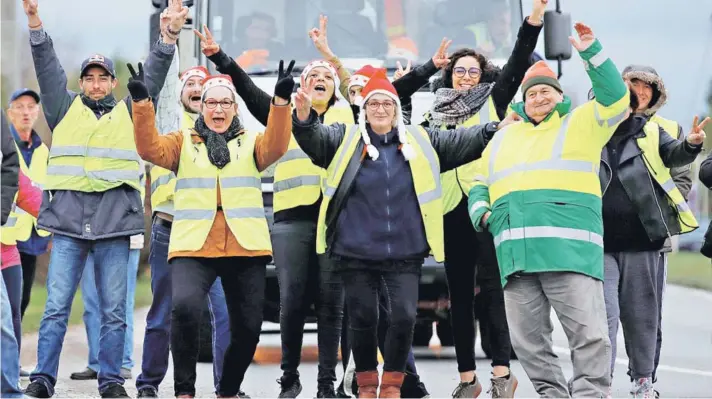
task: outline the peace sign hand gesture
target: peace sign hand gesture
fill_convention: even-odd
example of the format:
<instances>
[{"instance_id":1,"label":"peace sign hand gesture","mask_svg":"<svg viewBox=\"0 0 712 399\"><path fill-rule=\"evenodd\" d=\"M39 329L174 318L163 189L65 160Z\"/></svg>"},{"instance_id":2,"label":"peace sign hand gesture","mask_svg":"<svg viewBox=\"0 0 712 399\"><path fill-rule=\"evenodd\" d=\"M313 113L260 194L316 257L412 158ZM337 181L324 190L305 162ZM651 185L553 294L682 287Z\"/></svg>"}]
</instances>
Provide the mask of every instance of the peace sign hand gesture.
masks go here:
<instances>
[{"instance_id":1,"label":"peace sign hand gesture","mask_svg":"<svg viewBox=\"0 0 712 399\"><path fill-rule=\"evenodd\" d=\"M134 102L137 102L148 98L149 94L148 89L145 83L145 75L142 63L140 61L138 64L138 74L136 72L131 64L127 64L131 76L129 79L127 86L129 92Z\"/></svg>"},{"instance_id":2,"label":"peace sign hand gesture","mask_svg":"<svg viewBox=\"0 0 712 399\"><path fill-rule=\"evenodd\" d=\"M203 25L203 30L205 34L201 34L199 30L195 29L193 30L195 34L199 37L200 41L201 50L203 54L207 57L211 56L218 53L220 51L220 47L218 43L214 41L213 36L209 29L206 25Z\"/></svg>"},{"instance_id":3,"label":"peace sign hand gesture","mask_svg":"<svg viewBox=\"0 0 712 399\"><path fill-rule=\"evenodd\" d=\"M447 38L443 38L439 47L432 59L433 62L438 69L440 69L449 64L450 62L447 51L453 40L448 40Z\"/></svg>"},{"instance_id":4,"label":"peace sign hand gesture","mask_svg":"<svg viewBox=\"0 0 712 399\"><path fill-rule=\"evenodd\" d=\"M296 60L292 60L285 71L284 68L284 61L280 60L278 72L278 80L275 86L275 90L274 91L275 97L282 99L288 103L291 97L295 84L294 80L291 74Z\"/></svg>"},{"instance_id":5,"label":"peace sign hand gesture","mask_svg":"<svg viewBox=\"0 0 712 399\"><path fill-rule=\"evenodd\" d=\"M325 59L329 60L335 57L335 56L329 47L327 37L327 27L328 19L325 15L320 15L319 22L319 28L314 28L309 31L309 36L312 40L315 46L322 56Z\"/></svg>"},{"instance_id":6,"label":"peace sign hand gesture","mask_svg":"<svg viewBox=\"0 0 712 399\"><path fill-rule=\"evenodd\" d=\"M590 27L580 22L576 22L574 26L580 40L576 40L573 36L569 36L569 40L575 49L580 52L584 51L590 47L594 42L596 40L592 30Z\"/></svg>"},{"instance_id":7,"label":"peace sign hand gesture","mask_svg":"<svg viewBox=\"0 0 712 399\"><path fill-rule=\"evenodd\" d=\"M397 61L397 69L394 74L394 80L398 80L399 79L410 72L412 67L410 59L407 64L405 70L400 62L401 61Z\"/></svg>"},{"instance_id":8,"label":"peace sign hand gesture","mask_svg":"<svg viewBox=\"0 0 712 399\"><path fill-rule=\"evenodd\" d=\"M308 87L302 87L298 88L297 93L295 97L295 107L298 119L303 122L308 119L311 111L312 103L310 94L316 84L316 79L310 79Z\"/></svg>"},{"instance_id":9,"label":"peace sign hand gesture","mask_svg":"<svg viewBox=\"0 0 712 399\"><path fill-rule=\"evenodd\" d=\"M698 124L699 118L700 117L696 116L694 118L691 132L687 135L687 142L692 145L698 146L704 143L706 135L703 129L706 124L710 122L710 117L705 118L702 122Z\"/></svg>"}]
</instances>

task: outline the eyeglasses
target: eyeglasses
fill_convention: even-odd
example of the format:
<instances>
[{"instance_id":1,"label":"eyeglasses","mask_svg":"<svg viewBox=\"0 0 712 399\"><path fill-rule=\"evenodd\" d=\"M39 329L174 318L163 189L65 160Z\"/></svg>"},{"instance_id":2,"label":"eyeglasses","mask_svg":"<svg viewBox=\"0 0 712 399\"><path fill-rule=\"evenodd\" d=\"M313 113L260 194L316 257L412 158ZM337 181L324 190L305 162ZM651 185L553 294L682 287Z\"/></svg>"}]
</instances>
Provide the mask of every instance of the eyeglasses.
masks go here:
<instances>
[{"instance_id":1,"label":"eyeglasses","mask_svg":"<svg viewBox=\"0 0 712 399\"><path fill-rule=\"evenodd\" d=\"M476 67L473 67L469 68L469 70L463 67L457 67L453 69L453 72L456 77L460 78L464 77L466 73L468 73L470 77L476 78L477 77L481 76L481 69Z\"/></svg>"},{"instance_id":2,"label":"eyeglasses","mask_svg":"<svg viewBox=\"0 0 712 399\"><path fill-rule=\"evenodd\" d=\"M231 107L235 104L235 101L233 101L229 99L224 99L220 101L209 99L211 100L205 100L204 103L206 108L211 109L215 109L218 105L219 104L222 109L227 109Z\"/></svg>"},{"instance_id":3,"label":"eyeglasses","mask_svg":"<svg viewBox=\"0 0 712 399\"><path fill-rule=\"evenodd\" d=\"M366 104L369 110L374 111L378 110L381 106L385 109L383 110L389 111L393 109L395 105L395 103L391 101L383 102L383 103L372 101L370 101Z\"/></svg>"}]
</instances>

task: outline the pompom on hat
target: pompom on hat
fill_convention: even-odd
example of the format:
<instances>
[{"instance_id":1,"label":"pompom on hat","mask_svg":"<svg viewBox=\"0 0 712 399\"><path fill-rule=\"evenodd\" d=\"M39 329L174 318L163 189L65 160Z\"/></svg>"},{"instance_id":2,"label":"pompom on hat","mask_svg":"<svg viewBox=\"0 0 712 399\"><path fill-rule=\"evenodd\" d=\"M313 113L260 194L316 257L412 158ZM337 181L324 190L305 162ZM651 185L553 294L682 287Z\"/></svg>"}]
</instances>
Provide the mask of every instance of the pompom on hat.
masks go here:
<instances>
[{"instance_id":1,"label":"pompom on hat","mask_svg":"<svg viewBox=\"0 0 712 399\"><path fill-rule=\"evenodd\" d=\"M369 80L377 70L376 68L370 65L366 65L355 72L351 77L349 81L348 87L349 91L353 86L365 87ZM359 107L363 104L363 99L362 95L358 95L354 100L353 104Z\"/></svg>"},{"instance_id":2,"label":"pompom on hat","mask_svg":"<svg viewBox=\"0 0 712 399\"><path fill-rule=\"evenodd\" d=\"M238 97L233 83L229 75L213 75L206 78L202 81L202 85L201 100L205 99L206 92L211 89L217 87L224 87L229 89L232 93L235 101L236 101Z\"/></svg>"},{"instance_id":3,"label":"pompom on hat","mask_svg":"<svg viewBox=\"0 0 712 399\"><path fill-rule=\"evenodd\" d=\"M359 126L363 140L366 146L367 153L372 160L376 160L379 155L377 148L372 144L366 128L366 113L365 109L368 99L376 94L383 94L387 96L395 102L398 136L400 144L400 149L405 159L409 161L416 157L416 151L408 141L407 130L403 118L400 100L396 90L388 78L385 69L377 69L362 90L363 101L360 106L361 110L359 117Z\"/></svg>"}]
</instances>

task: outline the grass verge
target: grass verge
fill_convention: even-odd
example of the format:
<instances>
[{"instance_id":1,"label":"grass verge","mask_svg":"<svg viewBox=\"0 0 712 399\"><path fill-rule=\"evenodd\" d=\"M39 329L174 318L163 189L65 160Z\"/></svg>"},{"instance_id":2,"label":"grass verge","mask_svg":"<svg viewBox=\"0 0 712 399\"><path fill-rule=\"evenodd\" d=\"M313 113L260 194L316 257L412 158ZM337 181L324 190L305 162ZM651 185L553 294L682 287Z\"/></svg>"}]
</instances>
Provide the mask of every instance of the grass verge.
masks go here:
<instances>
[{"instance_id":1,"label":"grass verge","mask_svg":"<svg viewBox=\"0 0 712 399\"><path fill-rule=\"evenodd\" d=\"M33 288L31 299L22 322L22 328L23 334L36 332L39 328L45 305L47 298L47 291L45 286L36 284ZM135 296L135 308L145 307L151 304L152 296L149 275L143 275L137 280ZM74 298L69 320L69 325L81 324L84 310L82 298L81 294L81 290L78 290Z\"/></svg>"},{"instance_id":2,"label":"grass verge","mask_svg":"<svg viewBox=\"0 0 712 399\"><path fill-rule=\"evenodd\" d=\"M712 292L712 265L711 260L701 255L699 252L675 252L668 255L668 274L667 279L668 283L708 290Z\"/></svg>"}]
</instances>

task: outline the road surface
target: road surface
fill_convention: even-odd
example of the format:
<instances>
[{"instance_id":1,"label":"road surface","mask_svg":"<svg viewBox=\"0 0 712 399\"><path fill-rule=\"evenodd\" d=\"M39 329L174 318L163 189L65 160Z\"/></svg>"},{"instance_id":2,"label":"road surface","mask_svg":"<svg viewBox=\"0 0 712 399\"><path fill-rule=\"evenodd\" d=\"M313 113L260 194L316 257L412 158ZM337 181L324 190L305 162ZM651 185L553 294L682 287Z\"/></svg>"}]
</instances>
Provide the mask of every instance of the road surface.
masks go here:
<instances>
[{"instance_id":1,"label":"road surface","mask_svg":"<svg viewBox=\"0 0 712 399\"><path fill-rule=\"evenodd\" d=\"M658 383L656 387L664 397L712 398L712 294L670 285L665 296L663 316L663 344L661 365L658 372ZM95 381L71 381L68 374L85 368L87 351L84 331L79 327L69 328L62 355L56 397L98 397ZM457 368L452 348L444 348L436 357L431 349L423 348L417 351L417 365L422 378L433 397L449 397L457 382ZM278 364L253 364L248 371L242 390L253 397L274 398L279 392L279 386L275 381L281 374ZM621 331L618 341L617 365L614 378L613 397L627 397L630 385L626 372L627 360ZM566 338L559 324L555 321L554 344L566 376L570 377L572 372ZM133 370L134 379L140 372L141 348L147 308L136 311L135 343L136 347L134 355L136 366ZM312 362L302 365L300 372L304 390L300 396L304 398L315 397L317 366ZM212 386L212 370L210 364L198 364L197 393L199 397L214 397ZM519 363L515 361L511 367L520 382L516 397L537 397L536 393ZM28 335L23 338L22 363L26 367L36 364L36 335ZM477 365L485 390L489 387L490 362L479 351ZM160 390L160 397L173 397L171 368ZM279 347L279 334L264 334L260 344L265 347ZM132 397L136 396L135 379L124 384ZM316 345L315 334L307 334L304 345ZM488 397L484 391L482 397Z\"/></svg>"}]
</instances>

